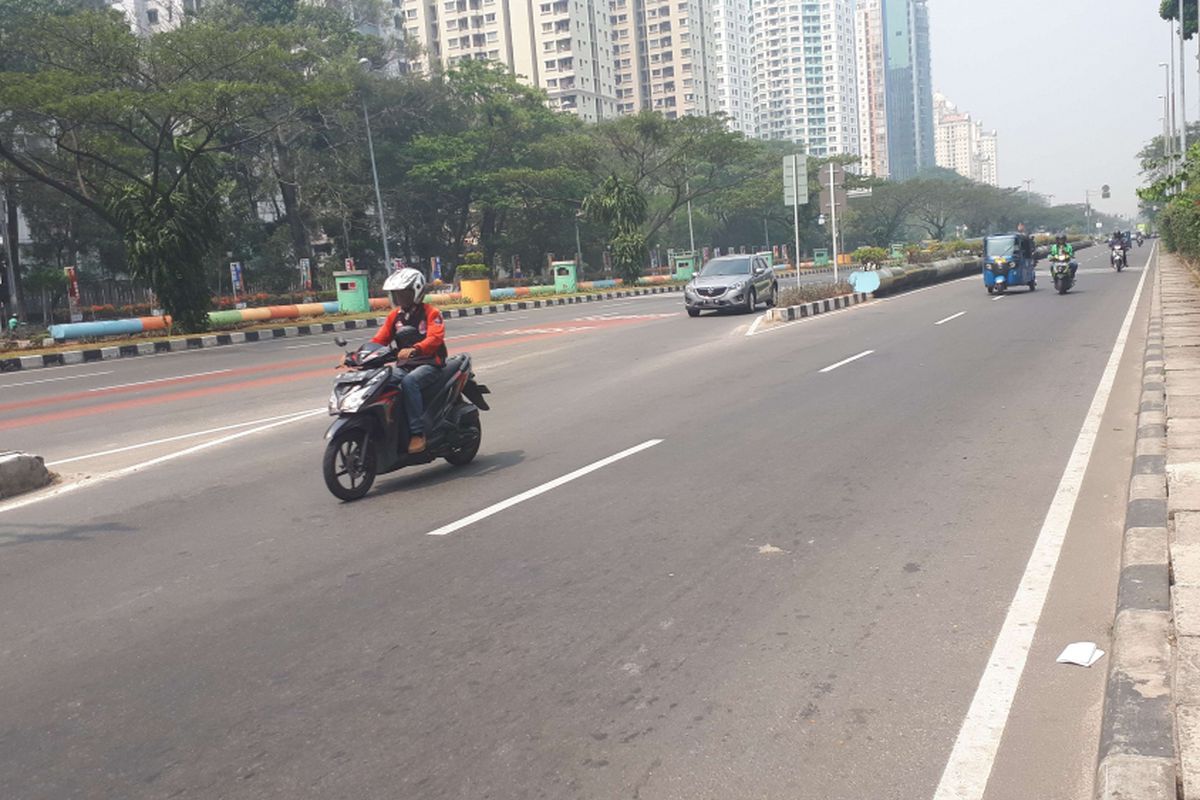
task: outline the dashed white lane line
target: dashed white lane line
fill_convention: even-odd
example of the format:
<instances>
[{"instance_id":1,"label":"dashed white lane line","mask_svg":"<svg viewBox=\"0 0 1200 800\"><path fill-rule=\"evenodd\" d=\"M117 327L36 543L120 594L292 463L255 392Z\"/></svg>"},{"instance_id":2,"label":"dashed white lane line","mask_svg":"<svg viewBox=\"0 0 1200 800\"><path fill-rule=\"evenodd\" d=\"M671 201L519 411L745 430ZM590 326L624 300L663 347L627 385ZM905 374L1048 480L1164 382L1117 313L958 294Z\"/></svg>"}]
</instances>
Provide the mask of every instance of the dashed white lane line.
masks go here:
<instances>
[{"instance_id":1,"label":"dashed white lane line","mask_svg":"<svg viewBox=\"0 0 1200 800\"><path fill-rule=\"evenodd\" d=\"M77 456L70 457L48 462L46 466L51 467L135 450L237 429L274 422L280 420L288 420L300 414L306 414L311 412L294 412L290 413L236 423L177 435Z\"/></svg>"},{"instance_id":2,"label":"dashed white lane line","mask_svg":"<svg viewBox=\"0 0 1200 800\"><path fill-rule=\"evenodd\" d=\"M874 353L874 350L867 350L819 370L820 373L829 373L841 367L866 357Z\"/></svg>"},{"instance_id":3,"label":"dashed white lane line","mask_svg":"<svg viewBox=\"0 0 1200 800\"><path fill-rule=\"evenodd\" d=\"M147 385L180 380L188 378L221 374L231 372L231 369L220 369L154 379L107 386L94 388L87 390L89 392L96 392L105 391L113 389Z\"/></svg>"},{"instance_id":4,"label":"dashed white lane line","mask_svg":"<svg viewBox=\"0 0 1200 800\"><path fill-rule=\"evenodd\" d=\"M984 794L1057 565L1078 497L1144 286L1148 270L1142 274L1078 437L988 660L982 677L961 727L934 796L934 800L981 800Z\"/></svg>"},{"instance_id":5,"label":"dashed white lane line","mask_svg":"<svg viewBox=\"0 0 1200 800\"><path fill-rule=\"evenodd\" d=\"M40 384L88 378L112 374L113 370L77 375L43 379L0 385L0 389L11 388Z\"/></svg>"},{"instance_id":6,"label":"dashed white lane line","mask_svg":"<svg viewBox=\"0 0 1200 800\"><path fill-rule=\"evenodd\" d=\"M429 532L429 536L445 536L561 486L662 443L663 439L652 439L581 468L481 510L461 519Z\"/></svg>"},{"instance_id":7,"label":"dashed white lane line","mask_svg":"<svg viewBox=\"0 0 1200 800\"><path fill-rule=\"evenodd\" d=\"M959 318L965 315L966 311L962 311L935 322L935 326L940 326Z\"/></svg>"},{"instance_id":8,"label":"dashed white lane line","mask_svg":"<svg viewBox=\"0 0 1200 800\"><path fill-rule=\"evenodd\" d=\"M994 302L995 301L1001 300L1005 298L1007 296L1004 294L1000 294L992 298Z\"/></svg>"},{"instance_id":9,"label":"dashed white lane line","mask_svg":"<svg viewBox=\"0 0 1200 800\"><path fill-rule=\"evenodd\" d=\"M83 478L79 480L59 485L49 490L36 493L6 502L0 502L0 514L31 505L91 486L132 475L155 466L187 456L274 428L318 415L328 413L324 408L291 415L285 418L234 433L107 473Z\"/></svg>"}]
</instances>

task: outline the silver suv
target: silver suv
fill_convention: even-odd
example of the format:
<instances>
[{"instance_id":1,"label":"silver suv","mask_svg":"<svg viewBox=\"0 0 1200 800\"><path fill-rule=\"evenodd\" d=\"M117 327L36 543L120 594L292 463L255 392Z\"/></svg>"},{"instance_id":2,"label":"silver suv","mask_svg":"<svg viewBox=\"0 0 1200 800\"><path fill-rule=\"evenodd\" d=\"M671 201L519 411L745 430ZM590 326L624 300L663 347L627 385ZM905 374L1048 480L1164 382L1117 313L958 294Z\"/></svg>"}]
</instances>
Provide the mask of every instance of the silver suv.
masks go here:
<instances>
[{"instance_id":1,"label":"silver suv","mask_svg":"<svg viewBox=\"0 0 1200 800\"><path fill-rule=\"evenodd\" d=\"M774 270L764 255L746 255L723 256L711 259L695 277L685 286L684 293L685 304L689 316L697 317L703 309L716 310L738 309L752 313L761 301L773 307L778 291L778 285Z\"/></svg>"}]
</instances>

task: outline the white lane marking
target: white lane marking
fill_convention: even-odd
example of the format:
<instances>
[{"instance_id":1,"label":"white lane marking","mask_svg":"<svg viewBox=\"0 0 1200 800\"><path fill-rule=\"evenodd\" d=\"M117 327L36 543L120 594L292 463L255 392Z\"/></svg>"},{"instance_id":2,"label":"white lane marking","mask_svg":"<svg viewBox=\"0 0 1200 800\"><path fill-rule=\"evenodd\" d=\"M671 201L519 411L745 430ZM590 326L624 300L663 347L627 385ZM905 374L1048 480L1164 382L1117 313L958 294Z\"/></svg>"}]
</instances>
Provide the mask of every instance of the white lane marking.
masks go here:
<instances>
[{"instance_id":1,"label":"white lane marking","mask_svg":"<svg viewBox=\"0 0 1200 800\"><path fill-rule=\"evenodd\" d=\"M99 392L113 389L147 385L171 381L179 380L187 378L228 373L232 369L220 369L161 378L127 383L89 389L88 392Z\"/></svg>"},{"instance_id":2,"label":"white lane marking","mask_svg":"<svg viewBox=\"0 0 1200 800\"><path fill-rule=\"evenodd\" d=\"M983 797L1017 689L1025 666L1094 446L1143 289L1148 269L1140 279L1090 407L994 646L935 793L934 800L978 800Z\"/></svg>"},{"instance_id":3,"label":"white lane marking","mask_svg":"<svg viewBox=\"0 0 1200 800\"><path fill-rule=\"evenodd\" d=\"M867 350L819 370L820 373L827 373L863 358L874 353L874 350Z\"/></svg>"},{"instance_id":4,"label":"white lane marking","mask_svg":"<svg viewBox=\"0 0 1200 800\"><path fill-rule=\"evenodd\" d=\"M766 318L766 313L756 318L745 335L748 337L755 336L759 328Z\"/></svg>"},{"instance_id":5,"label":"white lane marking","mask_svg":"<svg viewBox=\"0 0 1200 800\"><path fill-rule=\"evenodd\" d=\"M962 311L935 322L935 326L940 326L963 316L967 313Z\"/></svg>"},{"instance_id":6,"label":"white lane marking","mask_svg":"<svg viewBox=\"0 0 1200 800\"><path fill-rule=\"evenodd\" d=\"M324 408L294 415L283 419L206 442L117 470L57 486L50 490L7 502L0 503L0 514L15 510L78 490L128 476L158 465L184 457L274 428L321 414L327 413Z\"/></svg>"},{"instance_id":7,"label":"white lane marking","mask_svg":"<svg viewBox=\"0 0 1200 800\"><path fill-rule=\"evenodd\" d=\"M293 413L279 415L236 423L144 442L47 462L46 466L51 467L145 448L236 429L292 418L297 414L310 412L291 412Z\"/></svg>"},{"instance_id":8,"label":"white lane marking","mask_svg":"<svg viewBox=\"0 0 1200 800\"><path fill-rule=\"evenodd\" d=\"M283 349L287 350L302 349L316 347L330 347L330 342L324 341L326 342L318 342L294 345L287 346Z\"/></svg>"},{"instance_id":9,"label":"white lane marking","mask_svg":"<svg viewBox=\"0 0 1200 800\"><path fill-rule=\"evenodd\" d=\"M663 439L651 439L641 444L600 460L481 510L459 520L429 532L429 536L445 536L561 486L624 459L662 443Z\"/></svg>"},{"instance_id":10,"label":"white lane marking","mask_svg":"<svg viewBox=\"0 0 1200 800\"><path fill-rule=\"evenodd\" d=\"M1007 296L1004 294L999 294L999 295L992 298L994 302L995 301L1001 300L1005 298Z\"/></svg>"},{"instance_id":11,"label":"white lane marking","mask_svg":"<svg viewBox=\"0 0 1200 800\"><path fill-rule=\"evenodd\" d=\"M94 377L112 374L113 370L81 375L68 376L35 380L8 384L0 385L0 389L56 382Z\"/></svg>"}]
</instances>

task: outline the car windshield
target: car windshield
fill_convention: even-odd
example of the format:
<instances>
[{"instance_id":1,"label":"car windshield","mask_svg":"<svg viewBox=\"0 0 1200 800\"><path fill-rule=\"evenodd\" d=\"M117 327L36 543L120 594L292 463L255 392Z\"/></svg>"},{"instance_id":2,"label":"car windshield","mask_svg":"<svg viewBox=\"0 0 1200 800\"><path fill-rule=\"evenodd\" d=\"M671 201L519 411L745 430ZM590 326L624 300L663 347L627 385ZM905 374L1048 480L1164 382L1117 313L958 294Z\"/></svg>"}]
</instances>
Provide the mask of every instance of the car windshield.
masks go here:
<instances>
[{"instance_id":1,"label":"car windshield","mask_svg":"<svg viewBox=\"0 0 1200 800\"><path fill-rule=\"evenodd\" d=\"M701 276L725 276L750 274L751 257L741 257L727 258L723 257L710 260L702 270Z\"/></svg>"},{"instance_id":2,"label":"car windshield","mask_svg":"<svg viewBox=\"0 0 1200 800\"><path fill-rule=\"evenodd\" d=\"M1016 239L1012 236L998 236L996 237L988 237L985 246L985 256L988 258L1001 258L1011 259L1014 255L1016 244Z\"/></svg>"}]
</instances>

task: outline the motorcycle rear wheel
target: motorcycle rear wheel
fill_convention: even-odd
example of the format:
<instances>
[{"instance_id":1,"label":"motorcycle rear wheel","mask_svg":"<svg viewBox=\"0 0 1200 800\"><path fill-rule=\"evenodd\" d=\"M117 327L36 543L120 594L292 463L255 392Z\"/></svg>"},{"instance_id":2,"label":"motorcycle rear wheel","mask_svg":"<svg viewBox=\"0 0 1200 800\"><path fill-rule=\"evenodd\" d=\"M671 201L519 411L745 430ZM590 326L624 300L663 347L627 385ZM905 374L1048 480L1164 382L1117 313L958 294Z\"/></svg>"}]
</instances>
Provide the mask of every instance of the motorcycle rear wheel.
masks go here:
<instances>
[{"instance_id":1,"label":"motorcycle rear wheel","mask_svg":"<svg viewBox=\"0 0 1200 800\"><path fill-rule=\"evenodd\" d=\"M455 466L465 466L473 460L478 452L481 442L481 426L478 412L464 418L462 424L466 428L473 428L476 432L472 443L459 448L452 449L445 457L446 461Z\"/></svg>"},{"instance_id":2,"label":"motorcycle rear wheel","mask_svg":"<svg viewBox=\"0 0 1200 800\"><path fill-rule=\"evenodd\" d=\"M369 446L369 433L361 428L340 432L331 440L325 451L323 459L323 474L327 488L335 496L344 501L353 501L361 498L370 490L376 477L376 461L374 449Z\"/></svg>"}]
</instances>

